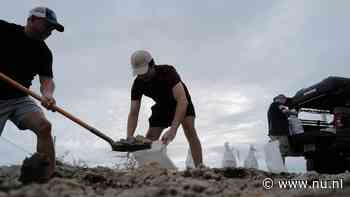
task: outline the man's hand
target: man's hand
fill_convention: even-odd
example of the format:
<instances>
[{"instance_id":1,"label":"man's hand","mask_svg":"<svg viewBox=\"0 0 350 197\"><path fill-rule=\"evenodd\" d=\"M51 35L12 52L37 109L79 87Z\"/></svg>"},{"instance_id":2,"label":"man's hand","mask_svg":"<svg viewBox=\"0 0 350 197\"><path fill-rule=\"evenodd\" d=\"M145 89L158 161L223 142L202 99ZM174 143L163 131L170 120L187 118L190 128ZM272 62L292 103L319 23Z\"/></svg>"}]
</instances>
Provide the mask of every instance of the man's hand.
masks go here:
<instances>
[{"instance_id":1,"label":"man's hand","mask_svg":"<svg viewBox=\"0 0 350 197\"><path fill-rule=\"evenodd\" d=\"M164 134L161 139L162 143L167 145L168 144L175 138L177 131L177 130L171 127L171 128L167 130Z\"/></svg>"},{"instance_id":2,"label":"man's hand","mask_svg":"<svg viewBox=\"0 0 350 197\"><path fill-rule=\"evenodd\" d=\"M47 109L52 111L55 112L55 110L51 107L55 106L56 102L54 98L51 96L42 96L41 104Z\"/></svg>"},{"instance_id":3,"label":"man's hand","mask_svg":"<svg viewBox=\"0 0 350 197\"><path fill-rule=\"evenodd\" d=\"M126 140L129 142L130 142L134 143L136 140L137 139L133 136L127 136Z\"/></svg>"}]
</instances>

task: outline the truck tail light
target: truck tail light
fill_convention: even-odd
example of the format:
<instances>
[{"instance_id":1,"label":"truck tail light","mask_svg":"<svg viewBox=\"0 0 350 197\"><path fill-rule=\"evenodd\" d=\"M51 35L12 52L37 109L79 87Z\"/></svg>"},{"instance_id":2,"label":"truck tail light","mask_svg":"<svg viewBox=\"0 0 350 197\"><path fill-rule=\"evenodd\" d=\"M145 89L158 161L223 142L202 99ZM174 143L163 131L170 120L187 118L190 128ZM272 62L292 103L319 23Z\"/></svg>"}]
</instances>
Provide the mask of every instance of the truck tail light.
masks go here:
<instances>
[{"instance_id":1,"label":"truck tail light","mask_svg":"<svg viewBox=\"0 0 350 197\"><path fill-rule=\"evenodd\" d=\"M342 128L344 125L342 121L342 114L340 113L335 113L334 115L334 119L333 123L335 128Z\"/></svg>"}]
</instances>

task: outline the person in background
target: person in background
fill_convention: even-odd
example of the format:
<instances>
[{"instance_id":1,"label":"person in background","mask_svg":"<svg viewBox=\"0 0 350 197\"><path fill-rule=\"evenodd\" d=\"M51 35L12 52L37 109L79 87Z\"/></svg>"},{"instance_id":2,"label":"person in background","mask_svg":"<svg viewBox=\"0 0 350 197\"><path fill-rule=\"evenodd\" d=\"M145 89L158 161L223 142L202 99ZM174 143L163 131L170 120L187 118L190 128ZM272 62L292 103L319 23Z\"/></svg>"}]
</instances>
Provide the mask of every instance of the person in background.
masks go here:
<instances>
[{"instance_id":1,"label":"person in background","mask_svg":"<svg viewBox=\"0 0 350 197\"><path fill-rule=\"evenodd\" d=\"M188 90L186 86L182 81L179 75L174 67L170 65L156 65L153 58L149 52L141 50L133 53L131 57L131 63L133 74L136 77L133 83L131 91L131 101L130 110L127 123L127 137L130 137L134 135L137 125L142 95L152 98L155 102L155 105L151 106L152 114L149 119L149 128L145 137L154 141L159 139L164 129L168 128L162 136L161 141L165 144L170 143L176 136L179 127L181 124L186 137L189 143L194 163L196 167L200 166L202 163L202 147L195 128L195 110Z\"/></svg>"},{"instance_id":2,"label":"person in background","mask_svg":"<svg viewBox=\"0 0 350 197\"><path fill-rule=\"evenodd\" d=\"M268 134L271 140L271 141L278 140L280 145L279 147L283 161L284 162L285 162L285 158L288 154L290 150L290 146L288 137L289 135L289 125L288 116L289 110L286 104L288 99L285 95L281 94L280 94L273 99L273 101L269 107L267 115L268 117Z\"/></svg>"}]
</instances>

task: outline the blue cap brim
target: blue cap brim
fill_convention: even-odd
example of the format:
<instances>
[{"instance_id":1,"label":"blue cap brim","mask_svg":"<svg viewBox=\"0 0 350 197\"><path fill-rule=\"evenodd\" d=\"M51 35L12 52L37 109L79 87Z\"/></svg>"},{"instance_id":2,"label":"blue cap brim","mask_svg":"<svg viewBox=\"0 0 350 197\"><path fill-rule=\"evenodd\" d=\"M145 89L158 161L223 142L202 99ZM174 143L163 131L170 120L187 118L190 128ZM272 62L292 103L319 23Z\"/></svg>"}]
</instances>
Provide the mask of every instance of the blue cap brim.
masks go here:
<instances>
[{"instance_id":1,"label":"blue cap brim","mask_svg":"<svg viewBox=\"0 0 350 197\"><path fill-rule=\"evenodd\" d=\"M54 26L56 30L60 32L64 32L64 26L60 24L56 21L51 20L47 19L48 22Z\"/></svg>"}]
</instances>

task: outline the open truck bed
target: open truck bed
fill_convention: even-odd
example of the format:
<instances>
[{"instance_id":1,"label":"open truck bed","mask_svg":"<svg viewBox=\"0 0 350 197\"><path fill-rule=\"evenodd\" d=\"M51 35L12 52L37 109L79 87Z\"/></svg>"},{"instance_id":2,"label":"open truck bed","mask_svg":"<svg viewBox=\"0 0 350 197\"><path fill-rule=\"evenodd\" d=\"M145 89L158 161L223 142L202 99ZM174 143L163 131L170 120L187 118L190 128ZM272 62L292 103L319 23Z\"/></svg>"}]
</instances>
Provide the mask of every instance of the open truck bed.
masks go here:
<instances>
[{"instance_id":1,"label":"open truck bed","mask_svg":"<svg viewBox=\"0 0 350 197\"><path fill-rule=\"evenodd\" d=\"M304 129L304 133L294 135L289 137L291 148L291 152L290 156L303 156L307 161L307 170L314 170L320 173L340 173L350 169L350 128L349 124L350 118L350 78L338 77L328 77L320 82L307 88L304 88L298 91L293 97L289 99L289 107L295 109L299 112L309 112L315 114L325 114L333 116L334 120L331 122L327 122L323 120L306 119L300 120ZM339 111L343 121L340 128L335 122L335 113Z\"/></svg>"}]
</instances>

